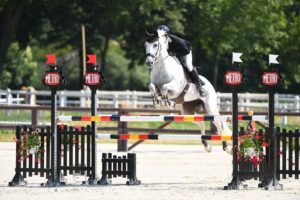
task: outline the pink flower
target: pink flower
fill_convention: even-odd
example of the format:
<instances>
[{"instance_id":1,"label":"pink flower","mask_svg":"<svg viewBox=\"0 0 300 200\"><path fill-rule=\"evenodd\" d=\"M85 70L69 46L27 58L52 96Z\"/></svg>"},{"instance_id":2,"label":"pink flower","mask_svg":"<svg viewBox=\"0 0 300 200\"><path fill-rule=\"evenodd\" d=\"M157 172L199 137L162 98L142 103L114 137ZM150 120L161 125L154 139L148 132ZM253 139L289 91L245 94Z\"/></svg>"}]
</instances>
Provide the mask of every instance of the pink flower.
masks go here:
<instances>
[{"instance_id":1,"label":"pink flower","mask_svg":"<svg viewBox=\"0 0 300 200\"><path fill-rule=\"evenodd\" d=\"M255 156L254 155L251 159L251 161L254 165L258 165L259 163L259 157Z\"/></svg>"},{"instance_id":2,"label":"pink flower","mask_svg":"<svg viewBox=\"0 0 300 200\"><path fill-rule=\"evenodd\" d=\"M268 143L267 142L263 142L262 145L263 147L267 147L268 145Z\"/></svg>"},{"instance_id":3,"label":"pink flower","mask_svg":"<svg viewBox=\"0 0 300 200\"><path fill-rule=\"evenodd\" d=\"M59 129L62 129L64 128L64 124L59 124L57 125L61 128Z\"/></svg>"}]
</instances>

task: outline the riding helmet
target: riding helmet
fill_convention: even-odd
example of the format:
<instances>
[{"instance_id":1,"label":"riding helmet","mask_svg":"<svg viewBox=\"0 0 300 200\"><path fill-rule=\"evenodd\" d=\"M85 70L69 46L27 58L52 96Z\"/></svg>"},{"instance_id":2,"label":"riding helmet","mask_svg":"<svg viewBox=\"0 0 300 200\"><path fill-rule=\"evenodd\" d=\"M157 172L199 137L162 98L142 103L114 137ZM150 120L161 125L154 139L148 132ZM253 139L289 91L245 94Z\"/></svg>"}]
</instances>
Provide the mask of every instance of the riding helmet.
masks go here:
<instances>
[{"instance_id":1,"label":"riding helmet","mask_svg":"<svg viewBox=\"0 0 300 200\"><path fill-rule=\"evenodd\" d=\"M167 33L169 33L169 29L168 26L164 25L160 25L160 27L159 25L157 29L160 30L162 30L166 32Z\"/></svg>"}]
</instances>

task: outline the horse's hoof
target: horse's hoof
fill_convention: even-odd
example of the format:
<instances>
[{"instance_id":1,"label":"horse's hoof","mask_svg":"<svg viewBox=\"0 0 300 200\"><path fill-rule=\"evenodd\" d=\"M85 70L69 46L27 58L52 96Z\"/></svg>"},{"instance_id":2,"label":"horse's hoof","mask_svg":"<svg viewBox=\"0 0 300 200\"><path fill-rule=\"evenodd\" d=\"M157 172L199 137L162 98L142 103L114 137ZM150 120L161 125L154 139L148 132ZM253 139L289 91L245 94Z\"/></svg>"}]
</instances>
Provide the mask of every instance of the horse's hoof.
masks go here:
<instances>
[{"instance_id":1,"label":"horse's hoof","mask_svg":"<svg viewBox=\"0 0 300 200\"><path fill-rule=\"evenodd\" d=\"M212 151L212 147L209 145L205 147L204 146L205 151L209 153L213 152Z\"/></svg>"},{"instance_id":2,"label":"horse's hoof","mask_svg":"<svg viewBox=\"0 0 300 200\"><path fill-rule=\"evenodd\" d=\"M232 148L226 147L222 149L230 155L234 154L233 153L233 152Z\"/></svg>"}]
</instances>

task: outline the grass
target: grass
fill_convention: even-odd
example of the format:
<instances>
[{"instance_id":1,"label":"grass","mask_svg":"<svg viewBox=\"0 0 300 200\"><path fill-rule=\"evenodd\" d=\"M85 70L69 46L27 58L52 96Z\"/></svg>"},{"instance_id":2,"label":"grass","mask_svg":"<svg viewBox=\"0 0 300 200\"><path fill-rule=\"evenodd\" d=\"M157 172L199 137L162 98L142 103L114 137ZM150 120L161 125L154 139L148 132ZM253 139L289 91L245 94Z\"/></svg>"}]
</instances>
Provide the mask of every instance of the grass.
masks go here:
<instances>
[{"instance_id":1,"label":"grass","mask_svg":"<svg viewBox=\"0 0 300 200\"><path fill-rule=\"evenodd\" d=\"M14 142L15 135L15 131L11 130L1 130L0 133L0 142Z\"/></svg>"}]
</instances>

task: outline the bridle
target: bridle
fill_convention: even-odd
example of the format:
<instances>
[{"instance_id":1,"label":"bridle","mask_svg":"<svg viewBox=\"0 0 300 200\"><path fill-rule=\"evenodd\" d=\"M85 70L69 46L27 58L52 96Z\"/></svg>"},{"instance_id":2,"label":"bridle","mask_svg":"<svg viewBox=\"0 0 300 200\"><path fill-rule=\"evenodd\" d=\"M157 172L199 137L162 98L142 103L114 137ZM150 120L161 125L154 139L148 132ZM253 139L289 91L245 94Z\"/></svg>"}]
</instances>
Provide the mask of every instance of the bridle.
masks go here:
<instances>
[{"instance_id":1,"label":"bridle","mask_svg":"<svg viewBox=\"0 0 300 200\"><path fill-rule=\"evenodd\" d=\"M153 61L157 61L158 57L159 54L161 49L161 45L159 41L158 43L158 47L156 52L154 53L156 54L148 53L147 52L146 57L150 56L151 57L155 60ZM153 43L157 41L159 40L157 39L152 42Z\"/></svg>"},{"instance_id":2,"label":"bridle","mask_svg":"<svg viewBox=\"0 0 300 200\"><path fill-rule=\"evenodd\" d=\"M156 52L154 53L156 54L146 53L146 57L150 56L151 57L155 60L154 61L152 65L156 64L163 61L170 56L169 55L169 54L164 58L160 60L158 60L159 53L160 53L162 48L160 42L158 42L158 47ZM157 39L152 42L152 43L157 41L159 39ZM168 42L168 40L165 41ZM150 71L152 68L151 66L151 68Z\"/></svg>"}]
</instances>

